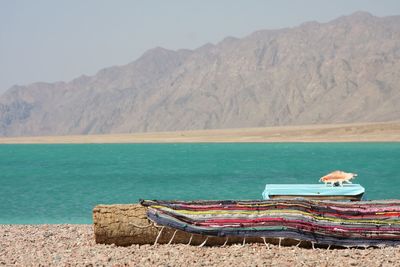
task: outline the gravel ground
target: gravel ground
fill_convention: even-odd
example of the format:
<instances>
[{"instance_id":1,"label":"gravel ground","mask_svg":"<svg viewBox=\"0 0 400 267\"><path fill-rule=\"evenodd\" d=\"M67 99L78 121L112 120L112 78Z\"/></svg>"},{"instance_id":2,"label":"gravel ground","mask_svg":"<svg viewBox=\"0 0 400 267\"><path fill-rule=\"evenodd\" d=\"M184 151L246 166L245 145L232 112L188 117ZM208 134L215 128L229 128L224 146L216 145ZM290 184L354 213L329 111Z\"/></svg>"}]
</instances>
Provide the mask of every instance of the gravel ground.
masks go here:
<instances>
[{"instance_id":1,"label":"gravel ground","mask_svg":"<svg viewBox=\"0 0 400 267\"><path fill-rule=\"evenodd\" d=\"M294 247L280 247L271 245L270 250L259 244L234 245L226 247L196 247L184 245L158 245L154 247L149 245L124 247L117 247L113 245L107 245L95 244L91 225L0 225L0 266L342 266L400 266L400 247L394 248L390 247L377 249L372 248L368 249L309 249Z\"/></svg>"}]
</instances>

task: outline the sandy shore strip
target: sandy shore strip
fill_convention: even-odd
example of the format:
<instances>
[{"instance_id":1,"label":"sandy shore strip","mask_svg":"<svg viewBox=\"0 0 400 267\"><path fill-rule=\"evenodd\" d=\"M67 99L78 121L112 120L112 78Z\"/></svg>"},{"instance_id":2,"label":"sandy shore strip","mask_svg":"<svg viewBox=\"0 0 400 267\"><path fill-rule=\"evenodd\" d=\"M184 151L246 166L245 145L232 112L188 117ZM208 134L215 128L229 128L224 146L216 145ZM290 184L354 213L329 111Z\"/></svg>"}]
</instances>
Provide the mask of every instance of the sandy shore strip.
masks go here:
<instances>
[{"instance_id":1,"label":"sandy shore strip","mask_svg":"<svg viewBox=\"0 0 400 267\"><path fill-rule=\"evenodd\" d=\"M310 249L295 247L280 247L272 245L269 249L260 244L235 245L224 247L197 247L185 245L161 245L153 246L149 245L124 247L117 247L113 245L95 244L92 225L0 225L0 266L400 266L400 247L395 247L360 249Z\"/></svg>"},{"instance_id":2,"label":"sandy shore strip","mask_svg":"<svg viewBox=\"0 0 400 267\"><path fill-rule=\"evenodd\" d=\"M272 127L212 130L165 132L126 134L88 135L54 136L18 137L7 137L0 138L0 144L53 144L105 143L185 143L208 142L400 142L400 122L387 122L385 123L368 123L346 124L315 125L301 126Z\"/></svg>"}]
</instances>

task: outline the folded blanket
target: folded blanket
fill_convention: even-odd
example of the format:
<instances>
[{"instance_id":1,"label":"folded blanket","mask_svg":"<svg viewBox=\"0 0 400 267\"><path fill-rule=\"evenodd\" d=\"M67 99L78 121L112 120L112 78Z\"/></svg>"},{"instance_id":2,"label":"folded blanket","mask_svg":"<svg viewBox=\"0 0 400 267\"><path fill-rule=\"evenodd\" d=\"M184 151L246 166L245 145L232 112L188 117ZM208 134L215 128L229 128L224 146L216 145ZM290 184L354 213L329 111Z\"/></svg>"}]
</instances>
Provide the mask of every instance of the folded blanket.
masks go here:
<instances>
[{"instance_id":1,"label":"folded blanket","mask_svg":"<svg viewBox=\"0 0 400 267\"><path fill-rule=\"evenodd\" d=\"M319 201L296 199L292 200L237 201L142 201L141 204L148 207L148 218L158 224L195 234L224 237L235 236L244 237L287 238L327 245L344 246L382 246L387 245L391 246L400 245L400 200L370 201L354 202Z\"/></svg>"}]
</instances>

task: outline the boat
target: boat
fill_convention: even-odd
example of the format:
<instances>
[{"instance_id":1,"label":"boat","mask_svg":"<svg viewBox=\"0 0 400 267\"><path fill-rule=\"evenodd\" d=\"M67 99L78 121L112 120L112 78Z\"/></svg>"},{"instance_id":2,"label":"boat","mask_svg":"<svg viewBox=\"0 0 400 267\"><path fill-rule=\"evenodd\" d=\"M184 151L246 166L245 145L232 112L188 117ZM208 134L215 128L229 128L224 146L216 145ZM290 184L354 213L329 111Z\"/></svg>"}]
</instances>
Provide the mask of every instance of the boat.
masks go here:
<instances>
[{"instance_id":1,"label":"boat","mask_svg":"<svg viewBox=\"0 0 400 267\"><path fill-rule=\"evenodd\" d=\"M273 199L293 199L300 198L316 200L327 200L360 201L365 193L365 189L359 184L352 184L351 180L355 179L357 175L356 173L348 173L340 170L336 170L325 175L318 180L325 184L267 184L262 194L264 200Z\"/></svg>"},{"instance_id":2,"label":"boat","mask_svg":"<svg viewBox=\"0 0 400 267\"><path fill-rule=\"evenodd\" d=\"M344 184L341 186L331 186L323 184L266 184L265 189L262 194L263 200L274 199L293 199L300 198L316 200L336 200L359 201L361 200L365 192L365 188L358 184Z\"/></svg>"}]
</instances>

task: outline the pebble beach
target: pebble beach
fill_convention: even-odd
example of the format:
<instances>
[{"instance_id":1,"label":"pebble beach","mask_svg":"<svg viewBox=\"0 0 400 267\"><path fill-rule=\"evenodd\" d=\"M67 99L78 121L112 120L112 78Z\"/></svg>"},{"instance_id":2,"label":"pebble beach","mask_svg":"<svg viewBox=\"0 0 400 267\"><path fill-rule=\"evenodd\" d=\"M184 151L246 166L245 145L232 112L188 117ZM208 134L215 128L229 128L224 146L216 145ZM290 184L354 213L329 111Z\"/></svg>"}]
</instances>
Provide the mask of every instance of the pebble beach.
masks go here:
<instances>
[{"instance_id":1,"label":"pebble beach","mask_svg":"<svg viewBox=\"0 0 400 267\"><path fill-rule=\"evenodd\" d=\"M265 245L257 244L233 245L225 247L199 247L184 245L135 245L127 247L118 247L114 245L95 244L92 225L64 225L0 225L0 266L400 266L400 247L394 247L359 249L311 249L292 246L288 247L279 247L272 244L268 249Z\"/></svg>"}]
</instances>

